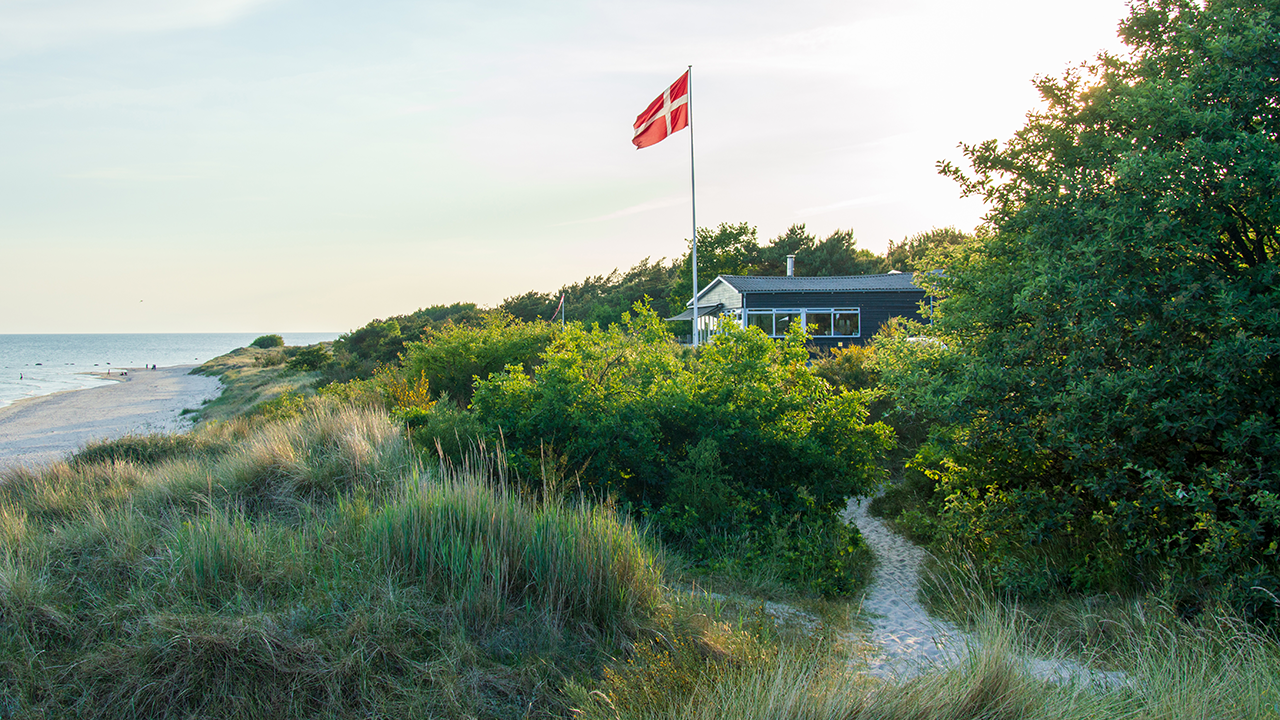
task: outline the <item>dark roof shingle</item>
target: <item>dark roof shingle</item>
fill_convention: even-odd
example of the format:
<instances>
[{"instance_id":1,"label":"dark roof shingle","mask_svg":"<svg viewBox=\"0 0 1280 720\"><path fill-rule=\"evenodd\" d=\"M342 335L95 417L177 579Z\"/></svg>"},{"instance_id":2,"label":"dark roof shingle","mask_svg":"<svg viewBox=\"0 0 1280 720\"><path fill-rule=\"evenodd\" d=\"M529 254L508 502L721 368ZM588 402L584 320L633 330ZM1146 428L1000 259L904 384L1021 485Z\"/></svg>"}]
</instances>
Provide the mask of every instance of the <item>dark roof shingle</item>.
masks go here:
<instances>
[{"instance_id":1,"label":"dark roof shingle","mask_svg":"<svg viewBox=\"0 0 1280 720\"><path fill-rule=\"evenodd\" d=\"M802 276L748 276L722 275L718 277L740 293L757 292L784 292L817 291L833 292L848 291L918 291L922 289L912 283L913 273L890 273L873 275L818 277Z\"/></svg>"}]
</instances>

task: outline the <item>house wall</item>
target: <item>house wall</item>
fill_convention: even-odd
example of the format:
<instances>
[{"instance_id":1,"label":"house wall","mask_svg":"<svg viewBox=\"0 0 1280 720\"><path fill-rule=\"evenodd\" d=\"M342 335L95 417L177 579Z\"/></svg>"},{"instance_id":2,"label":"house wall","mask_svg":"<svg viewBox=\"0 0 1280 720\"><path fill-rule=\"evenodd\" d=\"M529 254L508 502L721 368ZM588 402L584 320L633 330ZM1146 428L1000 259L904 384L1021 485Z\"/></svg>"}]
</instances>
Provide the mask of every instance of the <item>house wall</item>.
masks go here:
<instances>
[{"instance_id":1,"label":"house wall","mask_svg":"<svg viewBox=\"0 0 1280 720\"><path fill-rule=\"evenodd\" d=\"M717 284L707 292L699 298L699 307L706 307L712 306L718 303L723 303L726 309L736 309L742 307L742 295L726 283L721 282Z\"/></svg>"},{"instance_id":2,"label":"house wall","mask_svg":"<svg viewBox=\"0 0 1280 720\"><path fill-rule=\"evenodd\" d=\"M861 336L856 338L813 338L814 344L821 348L828 349L844 343L866 344L885 322L894 317L902 317L919 321L925 320L919 313L920 302L925 299L924 290L910 292L892 291L837 292L746 293L744 297L747 309L784 308L859 308L860 314Z\"/></svg>"}]
</instances>

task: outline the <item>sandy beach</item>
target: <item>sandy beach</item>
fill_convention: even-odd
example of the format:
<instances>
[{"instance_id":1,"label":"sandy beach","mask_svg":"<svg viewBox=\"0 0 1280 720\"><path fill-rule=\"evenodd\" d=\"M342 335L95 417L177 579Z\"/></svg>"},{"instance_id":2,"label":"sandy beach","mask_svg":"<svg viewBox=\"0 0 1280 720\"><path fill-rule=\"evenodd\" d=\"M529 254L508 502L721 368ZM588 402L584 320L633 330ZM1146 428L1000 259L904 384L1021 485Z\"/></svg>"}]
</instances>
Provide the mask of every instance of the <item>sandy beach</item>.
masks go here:
<instances>
[{"instance_id":1,"label":"sandy beach","mask_svg":"<svg viewBox=\"0 0 1280 720\"><path fill-rule=\"evenodd\" d=\"M223 387L216 378L188 374L193 366L173 366L153 370L134 368L117 383L108 386L60 393L28 399L0 409L0 469L22 465L38 465L60 460L91 441L135 434L182 432L190 426L190 419L180 414L185 408L198 408L207 400L217 397Z\"/></svg>"}]
</instances>

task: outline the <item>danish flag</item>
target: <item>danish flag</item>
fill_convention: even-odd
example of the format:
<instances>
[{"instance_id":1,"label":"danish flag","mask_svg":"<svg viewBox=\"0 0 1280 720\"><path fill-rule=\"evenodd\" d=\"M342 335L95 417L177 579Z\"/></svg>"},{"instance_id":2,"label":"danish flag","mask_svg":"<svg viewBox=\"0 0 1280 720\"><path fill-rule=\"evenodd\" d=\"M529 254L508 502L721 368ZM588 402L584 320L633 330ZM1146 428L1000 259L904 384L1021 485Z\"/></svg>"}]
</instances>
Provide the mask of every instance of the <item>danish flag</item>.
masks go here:
<instances>
[{"instance_id":1,"label":"danish flag","mask_svg":"<svg viewBox=\"0 0 1280 720\"><path fill-rule=\"evenodd\" d=\"M637 149L656 144L671 134L687 127L689 123L688 87L689 81L688 70L662 94L653 101L637 118L634 125L635 132L633 142Z\"/></svg>"}]
</instances>

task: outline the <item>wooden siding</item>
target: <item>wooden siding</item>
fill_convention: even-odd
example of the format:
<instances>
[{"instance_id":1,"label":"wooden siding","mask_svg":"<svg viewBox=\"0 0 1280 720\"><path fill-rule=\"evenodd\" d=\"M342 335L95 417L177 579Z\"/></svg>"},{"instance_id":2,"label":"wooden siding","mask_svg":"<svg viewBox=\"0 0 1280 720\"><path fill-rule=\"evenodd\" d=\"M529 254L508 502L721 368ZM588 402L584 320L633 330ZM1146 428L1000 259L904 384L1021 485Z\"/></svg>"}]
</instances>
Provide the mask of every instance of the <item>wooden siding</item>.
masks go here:
<instances>
[{"instance_id":1,"label":"wooden siding","mask_svg":"<svg viewBox=\"0 0 1280 720\"><path fill-rule=\"evenodd\" d=\"M832 292L748 293L744 295L747 309L782 308L786 309L857 308L860 312L860 336L856 338L814 338L813 343L819 347L828 349L843 343L865 344L892 317L902 317L919 321L925 321L919 311L921 301L925 299L925 291L914 292L869 291L865 292Z\"/></svg>"},{"instance_id":2,"label":"wooden siding","mask_svg":"<svg viewBox=\"0 0 1280 720\"><path fill-rule=\"evenodd\" d=\"M741 307L742 296L734 288L723 282L722 281L699 298L699 307L706 307L712 306L718 303L723 303L726 309L735 309Z\"/></svg>"}]
</instances>

